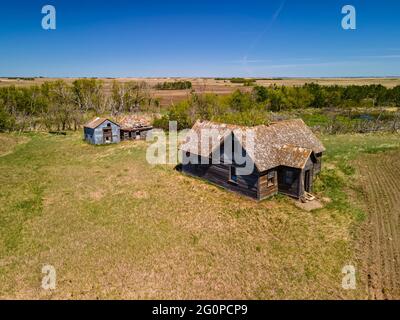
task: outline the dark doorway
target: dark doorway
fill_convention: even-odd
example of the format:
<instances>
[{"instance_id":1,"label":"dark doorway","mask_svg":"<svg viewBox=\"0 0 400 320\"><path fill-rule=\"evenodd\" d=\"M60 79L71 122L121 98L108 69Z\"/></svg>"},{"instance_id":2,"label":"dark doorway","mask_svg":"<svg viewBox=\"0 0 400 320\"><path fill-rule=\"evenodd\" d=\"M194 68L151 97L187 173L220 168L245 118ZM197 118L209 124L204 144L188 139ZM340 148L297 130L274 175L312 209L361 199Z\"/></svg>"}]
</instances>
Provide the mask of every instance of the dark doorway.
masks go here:
<instances>
[{"instance_id":1,"label":"dark doorway","mask_svg":"<svg viewBox=\"0 0 400 320\"><path fill-rule=\"evenodd\" d=\"M310 181L311 177L310 170L306 170L308 171L305 171L304 182L304 188L306 192L311 192L311 179Z\"/></svg>"},{"instance_id":2,"label":"dark doorway","mask_svg":"<svg viewBox=\"0 0 400 320\"><path fill-rule=\"evenodd\" d=\"M103 131L103 143L107 144L108 143L112 143L113 139L112 134L112 128L104 128Z\"/></svg>"}]
</instances>

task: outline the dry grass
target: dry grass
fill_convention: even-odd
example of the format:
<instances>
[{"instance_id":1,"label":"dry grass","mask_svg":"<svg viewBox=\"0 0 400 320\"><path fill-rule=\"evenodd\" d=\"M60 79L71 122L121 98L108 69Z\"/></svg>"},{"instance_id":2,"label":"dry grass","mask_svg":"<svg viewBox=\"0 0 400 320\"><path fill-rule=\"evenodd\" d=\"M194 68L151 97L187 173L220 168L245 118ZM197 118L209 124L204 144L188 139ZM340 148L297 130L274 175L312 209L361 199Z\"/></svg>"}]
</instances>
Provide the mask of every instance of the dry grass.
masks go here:
<instances>
[{"instance_id":1,"label":"dry grass","mask_svg":"<svg viewBox=\"0 0 400 320\"><path fill-rule=\"evenodd\" d=\"M149 166L145 160L146 142L130 142L104 147L89 146L81 141L79 135L53 136L36 134L31 136L31 140L0 159L0 298L87 299L91 298L156 299L337 299L366 298L364 290L346 291L341 288L343 266L353 262L350 227L353 222L351 215L341 214L333 206L311 213L297 209L285 196L259 203L182 175L170 166ZM48 292L41 289L41 267L46 264L52 264L57 270L57 291Z\"/></svg>"},{"instance_id":2,"label":"dry grass","mask_svg":"<svg viewBox=\"0 0 400 320\"><path fill-rule=\"evenodd\" d=\"M4 156L13 152L17 145L24 143L26 143L29 139L25 136L15 134L11 135L0 133L0 157Z\"/></svg>"}]
</instances>

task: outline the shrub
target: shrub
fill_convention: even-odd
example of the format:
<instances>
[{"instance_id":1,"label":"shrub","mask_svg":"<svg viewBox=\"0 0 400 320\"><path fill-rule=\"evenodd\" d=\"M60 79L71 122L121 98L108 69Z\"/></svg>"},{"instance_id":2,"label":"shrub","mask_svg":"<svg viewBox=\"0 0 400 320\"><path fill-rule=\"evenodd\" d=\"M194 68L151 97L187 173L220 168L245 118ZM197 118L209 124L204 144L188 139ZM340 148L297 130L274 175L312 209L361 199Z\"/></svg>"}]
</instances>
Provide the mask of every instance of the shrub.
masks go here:
<instances>
[{"instance_id":1,"label":"shrub","mask_svg":"<svg viewBox=\"0 0 400 320\"><path fill-rule=\"evenodd\" d=\"M192 87L192 83L189 81L176 81L174 82L168 82L160 83L155 86L156 89L161 90L182 90L191 89Z\"/></svg>"}]
</instances>

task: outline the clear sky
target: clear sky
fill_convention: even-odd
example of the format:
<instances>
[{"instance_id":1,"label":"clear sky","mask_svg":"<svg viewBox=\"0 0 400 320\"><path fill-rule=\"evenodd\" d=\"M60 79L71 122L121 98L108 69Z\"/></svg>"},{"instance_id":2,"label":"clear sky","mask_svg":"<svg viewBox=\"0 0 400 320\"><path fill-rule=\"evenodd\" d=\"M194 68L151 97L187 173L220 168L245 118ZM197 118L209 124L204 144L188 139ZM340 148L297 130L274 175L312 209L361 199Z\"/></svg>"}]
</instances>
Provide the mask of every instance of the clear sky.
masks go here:
<instances>
[{"instance_id":1,"label":"clear sky","mask_svg":"<svg viewBox=\"0 0 400 320\"><path fill-rule=\"evenodd\" d=\"M154 77L158 76L221 77L240 76L263 77L400 76L400 1L396 0L302 0L161 0L143 1L46 0L0 1L0 76L101 77ZM57 30L43 30L41 26L42 15L41 10L45 4L53 4L57 11ZM357 30L343 30L341 26L342 15L341 10L345 4L352 4L357 10Z\"/></svg>"}]
</instances>

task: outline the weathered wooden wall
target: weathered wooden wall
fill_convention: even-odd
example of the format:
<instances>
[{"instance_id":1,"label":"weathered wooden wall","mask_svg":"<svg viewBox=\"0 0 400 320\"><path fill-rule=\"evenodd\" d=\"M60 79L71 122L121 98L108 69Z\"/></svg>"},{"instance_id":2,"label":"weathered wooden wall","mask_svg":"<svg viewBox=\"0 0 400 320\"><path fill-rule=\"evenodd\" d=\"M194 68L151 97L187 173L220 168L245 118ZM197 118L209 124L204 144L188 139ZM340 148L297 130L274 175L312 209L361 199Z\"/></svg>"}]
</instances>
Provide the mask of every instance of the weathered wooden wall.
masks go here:
<instances>
[{"instance_id":1,"label":"weathered wooden wall","mask_svg":"<svg viewBox=\"0 0 400 320\"><path fill-rule=\"evenodd\" d=\"M305 189L305 175L306 171L310 171L310 191L312 191L314 177L320 171L322 159L322 154L318 157L311 156L303 169L281 166L259 174L255 166L251 175L237 175L237 183L229 182L230 174L230 164L224 164L222 155L220 164L210 164L211 160L199 158L199 160L209 164L188 164L182 166L183 172L199 177L225 188L253 198L258 200L262 200L270 197L278 193L278 192L293 197L298 198L304 195ZM292 183L288 184L285 178L287 172L292 172ZM268 186L269 177L274 179L273 185Z\"/></svg>"},{"instance_id":2,"label":"weathered wooden wall","mask_svg":"<svg viewBox=\"0 0 400 320\"><path fill-rule=\"evenodd\" d=\"M88 142L92 144L102 144L104 143L103 138L103 129L106 128L111 128L112 132L112 143L119 143L120 141L120 127L112 122L108 120L99 125L96 129L85 127L84 128L84 139Z\"/></svg>"},{"instance_id":3,"label":"weathered wooden wall","mask_svg":"<svg viewBox=\"0 0 400 320\"><path fill-rule=\"evenodd\" d=\"M322 153L320 153L315 155L316 161L314 165L314 170L313 168L314 173L314 177L320 173L322 169Z\"/></svg>"},{"instance_id":4,"label":"weathered wooden wall","mask_svg":"<svg viewBox=\"0 0 400 320\"><path fill-rule=\"evenodd\" d=\"M200 158L198 159L203 163L209 163L207 164L187 164L182 166L182 172L202 178L219 186L242 194L255 199L258 199L258 172L254 166L253 171L250 175L243 175L237 174L237 181L235 182L230 181L230 170L231 164L224 164L223 151L222 149L220 164L212 164L210 159ZM233 164L236 168L240 168L240 166Z\"/></svg>"},{"instance_id":5,"label":"weathered wooden wall","mask_svg":"<svg viewBox=\"0 0 400 320\"><path fill-rule=\"evenodd\" d=\"M310 171L310 188L309 192L312 192L314 179L315 175L314 173L314 169L316 165L316 158L312 157L310 157L307 162L304 168L301 172L300 182L299 197L303 196L305 191L305 177L306 171Z\"/></svg>"},{"instance_id":6,"label":"weathered wooden wall","mask_svg":"<svg viewBox=\"0 0 400 320\"><path fill-rule=\"evenodd\" d=\"M278 173L276 169L272 169L264 173L259 176L258 189L259 193L258 194L258 199L260 200L268 198L278 193ZM268 180L271 178L275 179L274 180L274 185L272 186L268 186Z\"/></svg>"},{"instance_id":7,"label":"weathered wooden wall","mask_svg":"<svg viewBox=\"0 0 400 320\"><path fill-rule=\"evenodd\" d=\"M146 130L136 130L138 131L130 130L125 130L121 129L120 136L121 141L128 140L138 140L136 139L142 140L146 140L148 136L152 134L152 129ZM137 138L136 132L138 132L140 133L139 138Z\"/></svg>"},{"instance_id":8,"label":"weathered wooden wall","mask_svg":"<svg viewBox=\"0 0 400 320\"><path fill-rule=\"evenodd\" d=\"M85 127L84 130L84 140L92 144L95 144L94 133L94 129Z\"/></svg>"},{"instance_id":9,"label":"weathered wooden wall","mask_svg":"<svg viewBox=\"0 0 400 320\"><path fill-rule=\"evenodd\" d=\"M115 124L112 122L108 120L104 122L94 130L94 144L103 144L103 129L108 127L109 124L112 130L112 143L119 143L120 141L120 127Z\"/></svg>"}]
</instances>

